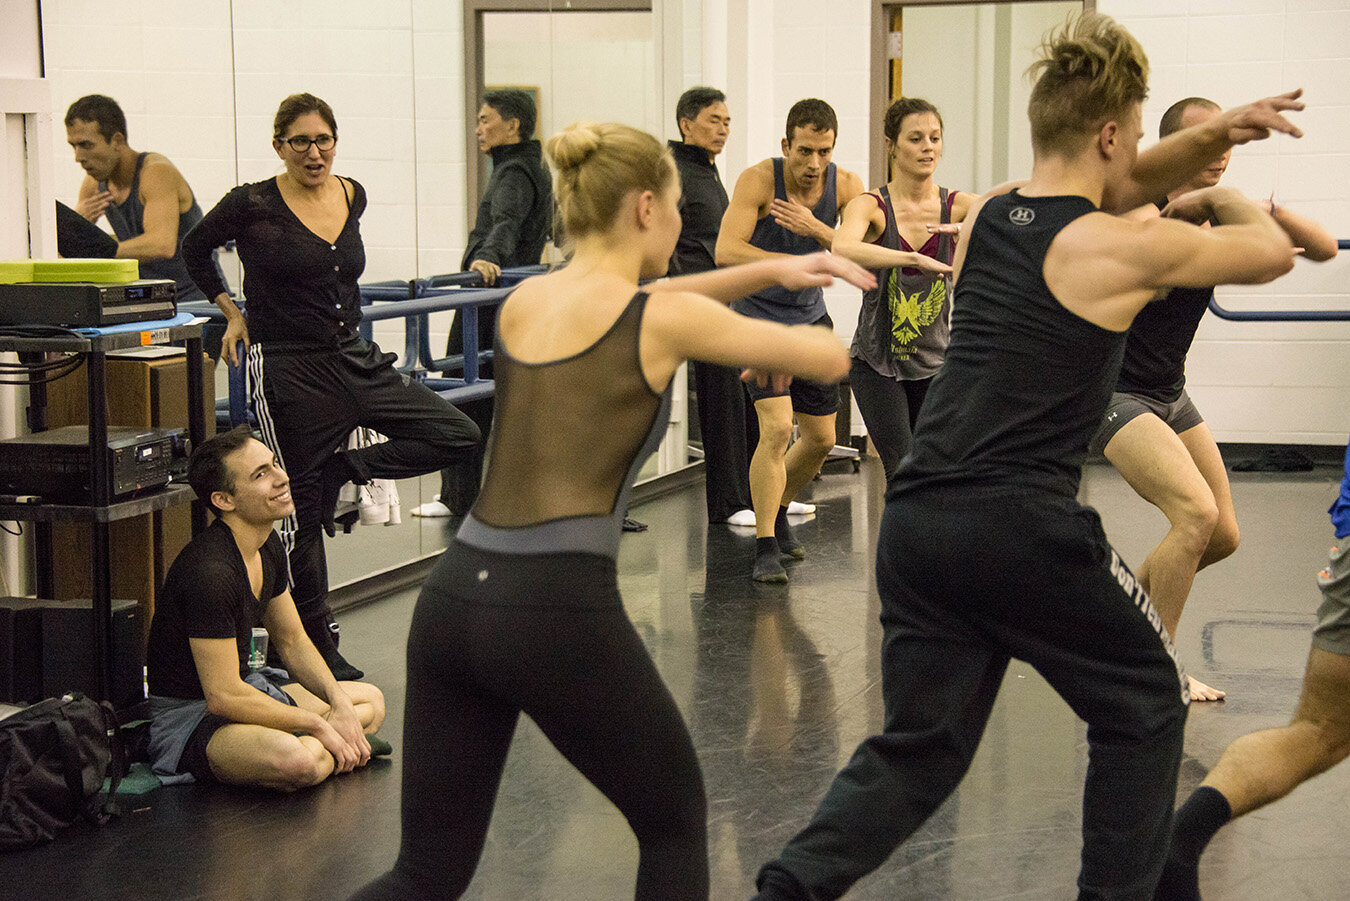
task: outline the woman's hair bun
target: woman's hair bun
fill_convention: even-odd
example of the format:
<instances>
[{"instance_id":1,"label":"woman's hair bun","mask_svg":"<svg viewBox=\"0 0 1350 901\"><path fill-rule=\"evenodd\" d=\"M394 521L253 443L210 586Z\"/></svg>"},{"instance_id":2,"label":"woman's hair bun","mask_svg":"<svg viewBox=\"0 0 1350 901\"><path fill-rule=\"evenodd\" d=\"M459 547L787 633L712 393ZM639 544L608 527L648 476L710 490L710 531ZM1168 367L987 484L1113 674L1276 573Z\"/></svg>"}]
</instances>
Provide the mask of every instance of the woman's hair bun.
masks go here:
<instances>
[{"instance_id":1,"label":"woman's hair bun","mask_svg":"<svg viewBox=\"0 0 1350 901\"><path fill-rule=\"evenodd\" d=\"M569 126L549 139L547 146L548 155L559 170L575 169L581 165L599 149L601 144L601 135L598 126L592 122L578 122Z\"/></svg>"}]
</instances>

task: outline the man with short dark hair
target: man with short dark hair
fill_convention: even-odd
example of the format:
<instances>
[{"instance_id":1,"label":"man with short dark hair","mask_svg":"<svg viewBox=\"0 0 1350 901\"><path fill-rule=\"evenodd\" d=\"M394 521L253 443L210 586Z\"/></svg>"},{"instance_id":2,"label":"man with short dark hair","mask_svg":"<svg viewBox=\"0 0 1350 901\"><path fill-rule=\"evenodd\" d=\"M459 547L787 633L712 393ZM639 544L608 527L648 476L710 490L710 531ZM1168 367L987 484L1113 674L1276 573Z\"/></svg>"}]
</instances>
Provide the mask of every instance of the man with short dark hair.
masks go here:
<instances>
[{"instance_id":1,"label":"man with short dark hair","mask_svg":"<svg viewBox=\"0 0 1350 901\"><path fill-rule=\"evenodd\" d=\"M272 524L294 512L289 480L274 453L242 426L204 442L192 455L188 478L198 496L216 515L216 520L185 547L170 568L152 621L147 654L151 715L149 754L153 771L164 781L211 781L292 791L366 764L373 753L389 753L388 744L373 736L385 717L384 695L374 686L356 681L338 682L305 631L287 587L286 556ZM287 669L268 667L266 646L269 639Z\"/></svg>"},{"instance_id":2,"label":"man with short dark hair","mask_svg":"<svg viewBox=\"0 0 1350 901\"><path fill-rule=\"evenodd\" d=\"M838 129L837 118L829 104L817 98L798 101L788 113L782 157L763 160L740 175L723 219L716 246L717 265L734 265L782 255L800 255L831 248L840 210L864 189L858 175L838 168L831 162ZM797 379L785 390L749 385L761 436L750 463L750 484L756 520L757 546L752 578L764 582L785 582L789 579L779 556L801 559L806 551L788 530L787 509L800 490L815 476L835 442L835 418L839 400L838 387ZM793 291L781 288L769 289L736 301L732 308L746 315L788 324L813 323L833 328L820 287ZM795 416L800 435L789 449Z\"/></svg>"},{"instance_id":3,"label":"man with short dark hair","mask_svg":"<svg viewBox=\"0 0 1350 901\"><path fill-rule=\"evenodd\" d=\"M729 134L730 116L723 91L703 86L687 89L677 101L676 118L682 139L668 141L680 178L682 229L667 269L670 276L715 270L715 250L720 224L729 202L714 160L723 149ZM752 505L748 476L749 462L745 396L738 369L697 361L691 362L705 469L705 493L709 522L724 523L740 512L747 516Z\"/></svg>"},{"instance_id":4,"label":"man with short dark hair","mask_svg":"<svg viewBox=\"0 0 1350 901\"><path fill-rule=\"evenodd\" d=\"M552 210L551 176L542 161L541 143L533 138L537 115L533 98L519 88L487 91L478 114L475 134L480 150L492 158L492 173L478 210L475 226L470 233L461 266L463 270L480 272L487 286L495 285L502 268L539 264L550 229Z\"/></svg>"},{"instance_id":5,"label":"man with short dark hair","mask_svg":"<svg viewBox=\"0 0 1350 901\"><path fill-rule=\"evenodd\" d=\"M496 285L501 269L538 264L551 229L553 201L550 171L543 163L541 143L533 138L537 115L533 98L521 89L501 89L486 92L477 117L475 132L480 150L492 158L492 171L462 258L461 270L478 272L487 286ZM441 517L466 512L476 496L482 473L482 455L491 423L493 406L490 398L463 405L462 410L478 424L485 438L476 460L442 471L442 488L437 498L413 509L414 516ZM492 349L495 336L496 306L479 307L478 331L480 351ZM456 316L449 334L447 355L462 352L462 317ZM479 370L483 378L492 378L490 361Z\"/></svg>"},{"instance_id":6,"label":"man with short dark hair","mask_svg":"<svg viewBox=\"0 0 1350 901\"><path fill-rule=\"evenodd\" d=\"M64 119L68 142L86 175L81 185L75 210L92 224L105 215L118 240L116 258L139 260L141 278L172 279L176 284L178 301L207 299L188 275L181 258L181 239L202 217L202 211L187 182L171 161L160 153L134 151L127 142L127 120L120 106L110 97L96 94L83 97L71 104Z\"/></svg>"}]
</instances>

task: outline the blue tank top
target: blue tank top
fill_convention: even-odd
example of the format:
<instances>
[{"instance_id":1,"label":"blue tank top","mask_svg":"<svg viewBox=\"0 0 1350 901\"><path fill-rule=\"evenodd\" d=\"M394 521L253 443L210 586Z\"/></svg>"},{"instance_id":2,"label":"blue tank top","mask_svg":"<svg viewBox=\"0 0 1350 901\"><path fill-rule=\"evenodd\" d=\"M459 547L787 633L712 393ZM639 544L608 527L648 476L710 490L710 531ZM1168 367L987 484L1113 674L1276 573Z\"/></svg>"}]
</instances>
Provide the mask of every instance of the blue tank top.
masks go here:
<instances>
[{"instance_id":1,"label":"blue tank top","mask_svg":"<svg viewBox=\"0 0 1350 901\"><path fill-rule=\"evenodd\" d=\"M189 276L181 257L182 237L204 217L195 196L187 212L180 213L174 256L164 259L139 262L140 277L144 279L170 279L176 283L176 301L207 300L206 296ZM143 165L148 153L142 152L138 156L127 200L119 204L110 204L104 212L118 240L126 240L144 234L144 207L139 196L139 184ZM108 182L99 182L99 191L108 190ZM222 272L220 281L225 282Z\"/></svg>"},{"instance_id":2,"label":"blue tank top","mask_svg":"<svg viewBox=\"0 0 1350 901\"><path fill-rule=\"evenodd\" d=\"M822 288L818 287L795 290L775 286L737 300L732 306L735 311L751 317L770 320L790 325L815 322L826 314ZM770 214L758 220L749 242L752 246L771 252L796 255L804 255L820 251L822 247L814 238L798 235L779 225ZM834 228L838 218L835 164L831 163L826 169L824 187L821 198L812 210L813 215L824 224ZM773 158L774 198L788 200L781 158Z\"/></svg>"},{"instance_id":3,"label":"blue tank top","mask_svg":"<svg viewBox=\"0 0 1350 901\"><path fill-rule=\"evenodd\" d=\"M1341 483L1339 496L1328 510L1338 538L1350 537L1350 446L1347 446L1345 473Z\"/></svg>"}]
</instances>

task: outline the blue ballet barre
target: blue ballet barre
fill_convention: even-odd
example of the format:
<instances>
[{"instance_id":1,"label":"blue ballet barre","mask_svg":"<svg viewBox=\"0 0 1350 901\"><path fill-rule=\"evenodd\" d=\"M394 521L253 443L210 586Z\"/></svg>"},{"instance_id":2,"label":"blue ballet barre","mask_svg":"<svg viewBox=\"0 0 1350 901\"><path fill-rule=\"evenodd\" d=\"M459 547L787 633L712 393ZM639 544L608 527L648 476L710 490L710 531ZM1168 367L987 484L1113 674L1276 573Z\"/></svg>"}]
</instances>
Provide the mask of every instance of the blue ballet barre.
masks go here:
<instances>
[{"instance_id":1,"label":"blue ballet barre","mask_svg":"<svg viewBox=\"0 0 1350 901\"><path fill-rule=\"evenodd\" d=\"M420 366L428 372L443 373L464 369L467 377L467 352L439 358L433 356L430 346L428 318L424 315L419 317L415 327L408 330L408 356L416 358ZM417 297L443 296L447 290L482 289L482 278L480 274L472 271L434 276L414 281ZM546 265L507 268L501 271L496 289L509 289L529 277L547 272ZM476 337L478 326L476 309L460 313L464 318L462 325L465 332L472 328ZM483 362L491 360L493 353L492 348L478 348L478 358L474 365L476 375L478 366ZM415 337L418 343L414 352L411 341Z\"/></svg>"},{"instance_id":2,"label":"blue ballet barre","mask_svg":"<svg viewBox=\"0 0 1350 901\"><path fill-rule=\"evenodd\" d=\"M492 381L479 379L479 361L482 354L478 346L478 307L498 304L511 292L511 286L488 289L444 289L418 288L416 282L408 283L385 283L362 287L363 301L370 300L369 305L363 305L363 336L369 334L365 327L368 322L399 318L407 319L407 347L409 354L416 354L421 345L428 345L424 323L431 313L458 309L464 318L462 353L445 359L464 367L463 378L426 378L428 370L416 368L417 357L403 368L452 403L458 404L492 395L495 387ZM229 366L229 416L232 425L248 422L248 396L244 367ZM222 322L225 317L213 303L201 301L180 303L178 310ZM409 299L408 294L421 290L426 295ZM403 292L400 299L395 292Z\"/></svg>"},{"instance_id":3,"label":"blue ballet barre","mask_svg":"<svg viewBox=\"0 0 1350 901\"><path fill-rule=\"evenodd\" d=\"M1231 321L1350 321L1350 310L1277 310L1239 311L1229 310L1221 306L1215 297L1211 297L1208 307L1211 312L1220 318ZM1350 250L1350 239L1341 239L1337 242L1339 251Z\"/></svg>"},{"instance_id":4,"label":"blue ballet barre","mask_svg":"<svg viewBox=\"0 0 1350 901\"><path fill-rule=\"evenodd\" d=\"M469 271L438 275L407 281L387 281L360 285L363 308L378 302L396 302L411 299L442 296L449 290L482 289L484 285L480 273ZM464 355L460 354L439 358L433 356L429 339L430 330L428 313L409 320L405 328L404 363L398 367L401 372L412 374L461 370L464 366ZM548 267L539 265L504 269L500 274L497 288L510 288L529 277L546 272ZM373 331L368 318L360 325L360 333L367 341L372 340ZM492 359L492 348L478 348L479 363ZM467 326L469 317L474 317L473 327L477 330L476 309L461 312Z\"/></svg>"}]
</instances>

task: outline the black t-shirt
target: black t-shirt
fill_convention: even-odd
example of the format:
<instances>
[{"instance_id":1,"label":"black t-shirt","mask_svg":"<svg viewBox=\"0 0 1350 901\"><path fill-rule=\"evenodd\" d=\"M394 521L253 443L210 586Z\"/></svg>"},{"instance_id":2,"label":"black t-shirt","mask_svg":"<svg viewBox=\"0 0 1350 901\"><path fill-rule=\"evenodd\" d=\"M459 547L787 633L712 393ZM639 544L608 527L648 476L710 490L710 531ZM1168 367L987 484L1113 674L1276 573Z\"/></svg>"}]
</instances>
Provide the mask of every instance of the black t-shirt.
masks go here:
<instances>
[{"instance_id":1,"label":"black t-shirt","mask_svg":"<svg viewBox=\"0 0 1350 901\"><path fill-rule=\"evenodd\" d=\"M1060 231L1079 217L1096 211L1096 206L1081 196L1023 197L1015 191L987 201L973 226L953 305L951 340L943 367L934 378L917 421L913 448L891 481L890 497L933 486L1016 486L1075 496L1089 439L1098 428L1117 376L1126 335L1096 326L1066 309L1045 284L1043 270L1047 249Z\"/></svg>"},{"instance_id":2,"label":"black t-shirt","mask_svg":"<svg viewBox=\"0 0 1350 901\"><path fill-rule=\"evenodd\" d=\"M274 530L261 549L263 575L261 597L253 597L244 561L229 526L218 519L188 544L171 565L158 599L151 626L147 655L149 688L152 695L185 699L199 699L205 697L189 644L189 638L234 638L237 642L241 677L246 673L253 626L261 626L267 603L287 589L286 557L279 537Z\"/></svg>"},{"instance_id":3,"label":"black t-shirt","mask_svg":"<svg viewBox=\"0 0 1350 901\"><path fill-rule=\"evenodd\" d=\"M227 290L211 257L212 250L234 239L244 271L243 291L250 339L258 343L305 348L332 348L343 334L352 332L362 317L358 279L364 271L365 255L358 222L367 205L365 190L357 181L342 179L350 193L347 221L336 241L329 243L307 228L285 203L275 178L234 188L183 238L182 259L195 282L211 300Z\"/></svg>"}]
</instances>

